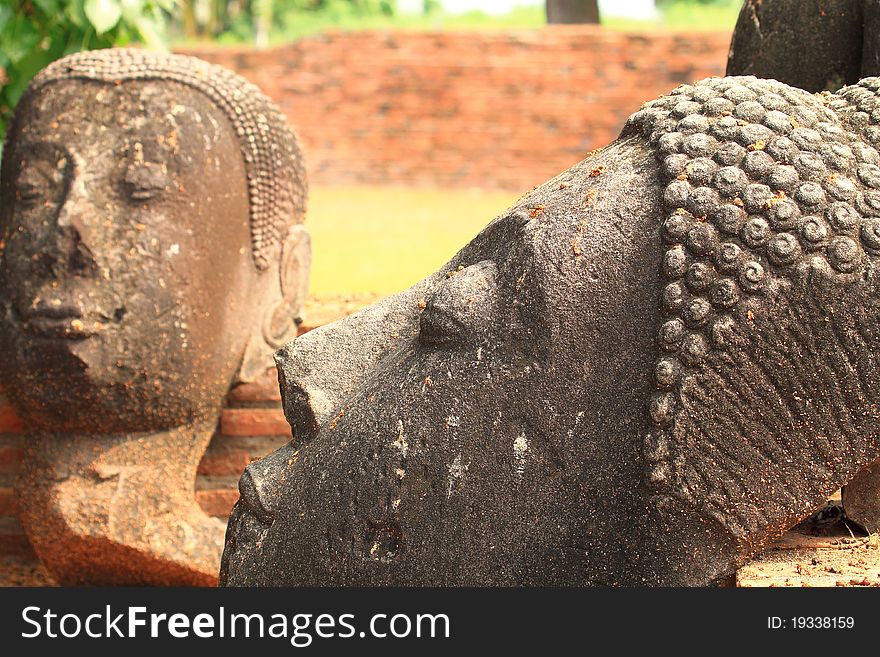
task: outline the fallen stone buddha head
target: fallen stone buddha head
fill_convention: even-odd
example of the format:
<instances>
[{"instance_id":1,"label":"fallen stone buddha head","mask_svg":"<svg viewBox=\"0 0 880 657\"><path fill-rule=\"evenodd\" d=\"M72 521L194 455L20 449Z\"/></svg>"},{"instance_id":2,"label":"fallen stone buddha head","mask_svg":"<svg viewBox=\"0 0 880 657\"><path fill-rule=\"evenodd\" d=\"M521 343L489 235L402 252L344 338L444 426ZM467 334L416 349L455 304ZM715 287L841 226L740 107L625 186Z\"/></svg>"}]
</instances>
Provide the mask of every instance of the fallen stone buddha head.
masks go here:
<instances>
[{"instance_id":1,"label":"fallen stone buddha head","mask_svg":"<svg viewBox=\"0 0 880 657\"><path fill-rule=\"evenodd\" d=\"M633 115L617 141L523 197L436 273L404 292L300 338L276 354L284 406L295 440L247 468L240 481L241 497L230 519L221 572L221 585L703 585L727 579L745 559L805 516L879 454L880 405L878 261L880 254L880 79L869 79L824 98L772 81L732 77L685 85Z\"/></svg>"},{"instance_id":2,"label":"fallen stone buddha head","mask_svg":"<svg viewBox=\"0 0 880 657\"><path fill-rule=\"evenodd\" d=\"M2 300L0 380L30 431L45 436L31 440L19 496L24 524L39 554L62 580L94 581L59 535L67 519L50 528L40 505L64 495L44 478L48 471L85 468L77 498L90 498L111 477L120 486L119 467L141 468L136 478L145 495L161 496L167 482L194 505L191 484L229 385L252 379L271 366L271 351L294 337L308 278L310 244L302 225L306 191L305 175L297 141L277 108L258 89L230 71L190 57L123 49L74 54L50 65L33 80L21 98L7 134L0 185L0 296ZM77 519L81 535L95 534L92 519ZM154 481L141 470L158 466L161 480ZM131 548L138 538L129 536L119 541ZM165 500L163 513L174 515L173 504ZM78 436L69 443L49 433ZM50 555L58 545L64 555Z\"/></svg>"}]
</instances>

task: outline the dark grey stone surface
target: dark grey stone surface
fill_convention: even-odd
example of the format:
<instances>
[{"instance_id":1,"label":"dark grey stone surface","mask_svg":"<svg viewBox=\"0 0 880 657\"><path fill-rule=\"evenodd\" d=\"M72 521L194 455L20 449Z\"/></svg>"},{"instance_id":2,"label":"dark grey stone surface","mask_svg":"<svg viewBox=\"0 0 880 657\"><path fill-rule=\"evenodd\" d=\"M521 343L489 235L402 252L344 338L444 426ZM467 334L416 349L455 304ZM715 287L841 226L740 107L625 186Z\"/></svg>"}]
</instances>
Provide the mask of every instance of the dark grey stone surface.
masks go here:
<instances>
[{"instance_id":1,"label":"dark grey stone surface","mask_svg":"<svg viewBox=\"0 0 880 657\"><path fill-rule=\"evenodd\" d=\"M810 90L835 89L844 82L851 83L860 78L880 73L880 0L843 0L831 3L820 0L763 0L744 4L733 39L728 67L728 74L750 74L777 79L788 84ZM843 496L848 513L857 522L871 531L877 530L880 502L876 493L876 469L863 471L850 486L844 487ZM876 118L868 112L861 112L856 119L866 124ZM872 208L867 214L874 216L878 213Z\"/></svg>"},{"instance_id":2,"label":"dark grey stone surface","mask_svg":"<svg viewBox=\"0 0 880 657\"><path fill-rule=\"evenodd\" d=\"M727 75L752 75L764 78L773 78L799 88L815 92L825 90L834 91L846 84L853 84L862 78L880 74L880 2L875 0L745 0L733 35L727 70Z\"/></svg>"},{"instance_id":3,"label":"dark grey stone surface","mask_svg":"<svg viewBox=\"0 0 880 657\"><path fill-rule=\"evenodd\" d=\"M633 115L617 141L523 197L437 272L411 289L298 339L277 353L281 391L295 441L245 470L227 534L220 582L228 585L705 585L726 578L751 555L797 522L880 454L878 283L880 180L878 79L868 79L833 96L814 95L776 82L743 77L712 79L681 87Z\"/></svg>"}]
</instances>

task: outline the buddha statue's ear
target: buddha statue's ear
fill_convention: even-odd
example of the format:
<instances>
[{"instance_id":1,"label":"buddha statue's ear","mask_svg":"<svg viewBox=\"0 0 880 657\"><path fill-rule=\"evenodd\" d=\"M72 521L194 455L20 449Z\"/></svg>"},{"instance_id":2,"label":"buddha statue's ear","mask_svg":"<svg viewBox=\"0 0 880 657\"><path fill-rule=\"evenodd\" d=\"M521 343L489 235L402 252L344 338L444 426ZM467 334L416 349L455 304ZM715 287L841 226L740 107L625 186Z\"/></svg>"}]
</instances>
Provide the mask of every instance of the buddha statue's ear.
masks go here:
<instances>
[{"instance_id":1,"label":"buddha statue's ear","mask_svg":"<svg viewBox=\"0 0 880 657\"><path fill-rule=\"evenodd\" d=\"M255 325L248 342L237 378L236 383L253 381L272 365L274 352L283 345L296 337L299 325L303 322L303 305L308 292L311 264L311 248L310 237L304 226L298 224L291 227L281 246L281 253L278 272L267 272L267 288L262 292L266 295L262 306L264 314Z\"/></svg>"}]
</instances>

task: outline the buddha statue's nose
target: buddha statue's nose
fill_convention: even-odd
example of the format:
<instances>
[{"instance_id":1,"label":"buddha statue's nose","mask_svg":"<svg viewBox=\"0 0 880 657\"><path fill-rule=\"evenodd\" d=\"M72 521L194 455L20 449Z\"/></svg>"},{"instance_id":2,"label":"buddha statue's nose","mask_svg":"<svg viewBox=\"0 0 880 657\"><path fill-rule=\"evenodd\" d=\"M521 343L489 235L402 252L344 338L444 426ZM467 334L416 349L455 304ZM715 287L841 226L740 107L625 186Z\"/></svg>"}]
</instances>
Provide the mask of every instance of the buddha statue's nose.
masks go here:
<instances>
[{"instance_id":1,"label":"buddha statue's nose","mask_svg":"<svg viewBox=\"0 0 880 657\"><path fill-rule=\"evenodd\" d=\"M46 250L51 252L46 254L73 273L93 273L98 270L93 250L95 237L89 228L97 221L98 214L97 209L88 197L80 182L74 178L59 208L56 222L58 226L54 232L54 239L50 240L51 248Z\"/></svg>"},{"instance_id":2,"label":"buddha statue's nose","mask_svg":"<svg viewBox=\"0 0 880 657\"><path fill-rule=\"evenodd\" d=\"M319 431L321 425L331 414L332 406L322 393L320 388L308 375L308 371L298 372L296 369L282 367L279 358L288 357L296 342L296 340L281 349L277 355L279 384L285 417L290 425L294 441L300 445L306 444L315 438ZM290 373L294 369L294 376Z\"/></svg>"},{"instance_id":3,"label":"buddha statue's nose","mask_svg":"<svg viewBox=\"0 0 880 657\"><path fill-rule=\"evenodd\" d=\"M343 410L348 399L358 392L364 379L370 376L380 362L411 346L419 330L420 299L424 297L427 279L408 290L373 304L352 315L304 334L280 348L275 356L285 417L292 427L294 442L301 446L314 439L323 428L328 427Z\"/></svg>"}]
</instances>

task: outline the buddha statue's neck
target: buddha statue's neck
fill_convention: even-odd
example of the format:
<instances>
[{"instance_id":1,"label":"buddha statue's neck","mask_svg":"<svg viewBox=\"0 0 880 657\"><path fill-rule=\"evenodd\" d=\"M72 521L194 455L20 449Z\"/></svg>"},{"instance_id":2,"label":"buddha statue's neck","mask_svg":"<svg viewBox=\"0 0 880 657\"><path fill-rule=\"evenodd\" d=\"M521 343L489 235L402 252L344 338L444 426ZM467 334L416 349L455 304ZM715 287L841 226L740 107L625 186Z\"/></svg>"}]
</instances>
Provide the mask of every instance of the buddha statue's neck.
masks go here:
<instances>
[{"instance_id":1,"label":"buddha statue's neck","mask_svg":"<svg viewBox=\"0 0 880 657\"><path fill-rule=\"evenodd\" d=\"M223 535L223 523L206 515L197 504L194 487L198 464L213 433L216 423L206 421L159 432L90 435L37 432L29 435L17 486L19 515L37 553L64 584L78 583L64 579L65 572L74 572L91 582L89 571L101 572L101 560L116 554L111 546L120 544L132 549L131 569L148 573L154 569L184 568L196 572L191 579L193 584L211 584L215 579ZM66 560L77 561L76 569L65 569ZM143 581L156 581L152 574Z\"/></svg>"},{"instance_id":2,"label":"buddha statue's neck","mask_svg":"<svg viewBox=\"0 0 880 657\"><path fill-rule=\"evenodd\" d=\"M96 434L62 433L39 431L29 435L25 455L25 465L39 469L51 480L61 480L75 475L99 481L115 476L117 472L149 470L162 476L158 481L165 487L173 487L177 484L183 484L191 490L199 460L215 430L215 423L205 421L163 431L123 434Z\"/></svg>"}]
</instances>

